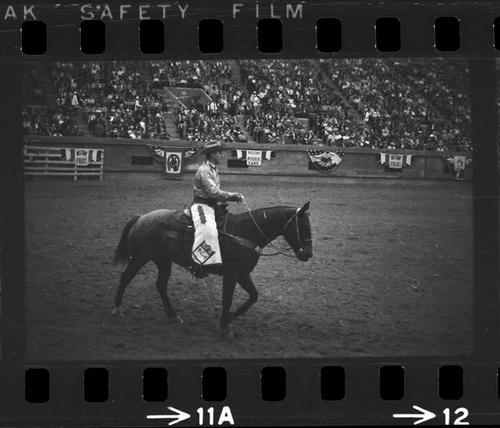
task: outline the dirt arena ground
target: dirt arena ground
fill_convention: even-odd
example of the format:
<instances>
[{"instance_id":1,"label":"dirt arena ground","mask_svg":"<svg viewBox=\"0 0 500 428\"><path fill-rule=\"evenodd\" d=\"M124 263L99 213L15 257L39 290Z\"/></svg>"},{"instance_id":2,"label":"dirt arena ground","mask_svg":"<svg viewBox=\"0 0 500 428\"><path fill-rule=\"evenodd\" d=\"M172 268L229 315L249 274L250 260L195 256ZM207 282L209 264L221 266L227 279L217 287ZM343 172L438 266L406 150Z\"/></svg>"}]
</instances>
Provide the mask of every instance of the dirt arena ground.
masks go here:
<instances>
[{"instance_id":1,"label":"dirt arena ground","mask_svg":"<svg viewBox=\"0 0 500 428\"><path fill-rule=\"evenodd\" d=\"M180 208L190 201L192 176L176 183L148 174L106 175L104 182L30 181L26 182L27 242L27 310L28 356L30 360L163 359L287 357L415 356L465 354L471 351L473 303L472 269L471 184L466 182L431 182L388 180L322 179L303 178L272 180L261 177L223 176L224 188L244 193L252 208L286 203L297 206L311 198L314 257L307 263L281 256L261 258L253 277L260 294L258 302L234 325L237 336L232 342L218 338L213 314L203 284L179 267L174 267L169 288L171 301L185 322L182 326L167 323L155 285L156 271L153 264L146 265L126 290L124 301L125 318L110 313L120 273L110 262L124 224L130 216L163 207ZM210 282L217 319L221 312L221 281L215 276ZM238 288L233 305L240 304L247 295Z\"/></svg>"}]
</instances>

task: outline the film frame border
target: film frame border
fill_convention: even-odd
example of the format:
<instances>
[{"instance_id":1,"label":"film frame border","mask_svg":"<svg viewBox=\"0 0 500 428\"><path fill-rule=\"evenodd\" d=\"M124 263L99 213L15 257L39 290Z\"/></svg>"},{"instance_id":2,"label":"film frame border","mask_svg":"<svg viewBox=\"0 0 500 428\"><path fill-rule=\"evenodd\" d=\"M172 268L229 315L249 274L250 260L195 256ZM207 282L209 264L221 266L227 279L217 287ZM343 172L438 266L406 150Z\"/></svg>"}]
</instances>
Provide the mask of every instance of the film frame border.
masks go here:
<instances>
[{"instance_id":1,"label":"film frame border","mask_svg":"<svg viewBox=\"0 0 500 428\"><path fill-rule=\"evenodd\" d=\"M137 17L117 19L120 2L113 1L99 4L109 6L113 19L106 18L102 20L106 27L106 51L102 54L81 54L80 49L80 25L89 15L80 10L80 6L93 4L84 2L68 5L36 4L35 15L26 14L30 20L33 16L46 24L47 38L47 52L42 55L27 55L21 51L21 15L16 19L4 19L0 44L0 60L20 62L67 60L93 61L118 59L123 60L187 59L282 58L304 57L305 52L310 58L399 57L498 57L500 46L494 46L500 32L497 19L500 15L500 7L493 2L464 2L458 5L453 2L437 2L426 0L417 3L405 1L395 2L329 1L331 2L281 0L270 2L266 9L258 0L235 2L224 0L214 0L209 7L199 0L185 1L189 7L184 10L183 17L177 12L168 9L164 19L158 10L151 18L164 21L165 50L160 54L147 54L140 51L139 29L141 20ZM283 34L283 48L275 53L260 53L257 46L257 25L260 19L268 19L276 16L282 22ZM342 23L342 48L336 52L322 52L317 49L316 30L317 21L322 18L336 18ZM199 50L198 29L200 21L209 19L220 20L224 27L224 49L219 53L203 53ZM384 52L377 50L375 25L378 18L392 18L399 19L401 35L401 48L396 51ZM455 17L459 23L460 47L452 51L441 51L435 48L434 28L437 18ZM286 4L303 6L301 18L285 17L276 14L285 10ZM9 3L21 14L22 3ZM130 2L131 7L145 3Z\"/></svg>"},{"instance_id":2,"label":"film frame border","mask_svg":"<svg viewBox=\"0 0 500 428\"><path fill-rule=\"evenodd\" d=\"M24 279L24 223L22 219L23 201L22 154L16 144L23 138L19 121L21 105L20 92L21 79L17 62L31 62L41 58L5 55L3 46L0 51L2 57L0 91L4 95L0 103L0 127L9 131L9 144L3 145L1 156L3 211L9 201L6 220L6 241L14 243L3 255L3 266L9 266L3 274L7 284L2 294L3 332L2 355L0 372L11 392L7 399L0 399L0 412L14 422L17 415L28 415L21 423L56 421L69 424L80 416L96 418L88 423L113 424L117 415L141 413L149 404L144 404L137 393L143 389L140 381L143 367L162 366L184 380L176 404L181 408L197 403L201 406L199 374L206 365L222 365L228 369L228 379L244 379L244 391L229 389L228 403L239 413L237 424L319 423L327 418L329 422L356 424L394 422L390 417L397 404L378 399L378 369L389 362L407 367L409 393L396 406L407 407L413 399L433 407L437 402L435 372L444 362L459 363L464 369L464 397L459 404L470 400L481 407L474 416L474 423L491 423L491 413L498 401L498 386L494 376L498 369L498 299L490 299L498 294L498 270L494 250L498 250L498 207L491 196L497 194L496 147L496 89L495 58L499 54L492 45L484 47L487 31L470 32L472 41L462 32L461 41L470 40L456 52L444 54L431 47L382 54L360 34L354 36L352 44L333 54L325 54L305 48L284 49L278 54L261 54L253 47L251 51L249 38L243 55L231 50L218 54L203 54L201 59L261 58L402 57L470 57L472 87L473 141L475 145L474 194L474 329L475 351L471 357L442 356L434 358L412 357L321 359L295 360L230 360L202 361L94 362L90 366L109 366L111 406L84 403L78 381L85 363L57 364L26 363L24 359L26 342L24 292L18 285ZM288 369L289 390L313 391L319 388L318 371L323 365L342 365L347 371L346 399L332 406L330 402L304 400L300 394L292 393L284 402L266 405L253 393L254 403L246 394L248 387L255 393L259 370L266 365L280 365ZM54 395L46 406L24 403L24 368L41 366L56 370L51 380L64 389L53 388ZM49 54L42 56L46 61L78 59L88 61L123 59L182 59L199 58L200 54L192 51L172 52L154 56L129 51L127 47L111 43L112 50L102 55L76 55ZM465 12L469 29L480 23L491 23L500 8L476 11L470 3ZM426 4L427 20L417 16L411 26L417 28L419 23L426 22L442 8ZM120 29L119 24L110 24L119 34L129 33L135 22L124 25L129 29ZM377 13L362 9L361 21L371 21ZM133 416L117 424L144 424L144 420ZM356 413L360 402L367 403L364 411ZM71 405L71 416L67 412L68 400ZM260 408L260 414L256 415L254 404ZM354 7L346 15L347 19L355 11ZM294 37L306 30L304 25ZM473 397L468 395L473 389L477 394ZM176 399L169 394L168 403ZM208 17L215 13L207 8ZM47 30L50 38L51 27L49 23ZM405 9L409 18L412 11Z\"/></svg>"},{"instance_id":3,"label":"film frame border","mask_svg":"<svg viewBox=\"0 0 500 428\"><path fill-rule=\"evenodd\" d=\"M498 401L496 371L499 365L488 363L460 363L464 371L463 396L456 400L439 398L437 376L440 365L432 359L423 359L418 362L405 362L405 394L401 400L383 400L379 394L379 362L347 363L343 360L336 362L344 368L346 374L345 397L341 400L322 400L319 390L319 371L321 364L305 364L301 361L288 359L286 363L267 363L284 367L287 371L287 398L281 401L265 401L261 398L260 374L264 364L249 360L221 362L173 362L167 364L171 386L166 402L146 402L142 397L141 379L144 367L166 367L162 362L141 364L121 363L92 363L92 367L109 367L109 398L103 402L86 402L83 398L83 367L71 364L43 366L51 371L50 400L46 403L29 403L24 400L24 367L2 367L0 371L5 386L9 388L10 396L1 402L2 420L13 425L72 425L78 422L90 425L123 426L166 425L161 421L147 421L146 415L165 413L168 405L187 412L192 416L190 425L197 425L196 409L214 407L217 417L224 406L229 406L237 425L329 425L346 424L350 425L401 424L392 417L396 413L407 413L415 404L435 413L437 422L444 420L443 411L447 408L453 410L461 408L468 409L467 419L473 424L495 424ZM229 380L228 395L224 402L204 401L201 395L201 375L203 368L225 365ZM326 364L337 364L329 359Z\"/></svg>"}]
</instances>

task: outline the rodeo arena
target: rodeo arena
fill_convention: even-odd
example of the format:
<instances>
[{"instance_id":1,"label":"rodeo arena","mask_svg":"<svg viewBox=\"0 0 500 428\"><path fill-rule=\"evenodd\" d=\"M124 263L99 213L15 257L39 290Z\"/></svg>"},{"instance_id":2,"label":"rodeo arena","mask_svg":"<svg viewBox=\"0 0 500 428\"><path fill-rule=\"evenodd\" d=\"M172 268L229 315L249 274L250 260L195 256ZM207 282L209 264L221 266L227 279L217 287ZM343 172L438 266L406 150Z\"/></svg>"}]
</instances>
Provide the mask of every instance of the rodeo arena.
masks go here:
<instances>
[{"instance_id":1,"label":"rodeo arena","mask_svg":"<svg viewBox=\"0 0 500 428\"><path fill-rule=\"evenodd\" d=\"M468 63L457 59L334 59L330 60L262 60L48 63L25 67L23 112L26 215L28 357L40 360L249 358L461 355L472 351L473 281L472 174L471 112Z\"/></svg>"}]
</instances>

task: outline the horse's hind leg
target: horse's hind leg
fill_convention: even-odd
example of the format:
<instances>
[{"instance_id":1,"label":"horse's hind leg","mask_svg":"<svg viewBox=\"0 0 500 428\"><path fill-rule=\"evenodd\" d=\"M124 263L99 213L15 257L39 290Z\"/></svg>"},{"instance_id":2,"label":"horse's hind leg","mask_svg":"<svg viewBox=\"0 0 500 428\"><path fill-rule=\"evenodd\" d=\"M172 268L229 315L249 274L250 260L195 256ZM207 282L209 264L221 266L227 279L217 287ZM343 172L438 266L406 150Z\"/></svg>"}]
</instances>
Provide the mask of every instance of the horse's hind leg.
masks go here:
<instances>
[{"instance_id":1,"label":"horse's hind leg","mask_svg":"<svg viewBox=\"0 0 500 428\"><path fill-rule=\"evenodd\" d=\"M257 301L258 297L258 293L256 288L251 278L249 273L243 274L238 277L238 282L244 290L248 293L249 297L247 301L240 306L236 311L231 314L233 319L235 319L242 315Z\"/></svg>"},{"instance_id":2,"label":"horse's hind leg","mask_svg":"<svg viewBox=\"0 0 500 428\"><path fill-rule=\"evenodd\" d=\"M113 310L113 314L119 313L123 317L123 312L121 308L121 305L125 289L141 268L143 265L143 263L139 263L133 258L129 259L125 268L122 272L120 278L120 283L114 301L115 307Z\"/></svg>"},{"instance_id":3,"label":"horse's hind leg","mask_svg":"<svg viewBox=\"0 0 500 428\"><path fill-rule=\"evenodd\" d=\"M176 314L170 302L168 295L168 282L170 277L172 265L171 260L166 262L158 263L158 275L156 283L156 286L161 298L164 309L169 320L181 323L183 323L182 319Z\"/></svg>"}]
</instances>

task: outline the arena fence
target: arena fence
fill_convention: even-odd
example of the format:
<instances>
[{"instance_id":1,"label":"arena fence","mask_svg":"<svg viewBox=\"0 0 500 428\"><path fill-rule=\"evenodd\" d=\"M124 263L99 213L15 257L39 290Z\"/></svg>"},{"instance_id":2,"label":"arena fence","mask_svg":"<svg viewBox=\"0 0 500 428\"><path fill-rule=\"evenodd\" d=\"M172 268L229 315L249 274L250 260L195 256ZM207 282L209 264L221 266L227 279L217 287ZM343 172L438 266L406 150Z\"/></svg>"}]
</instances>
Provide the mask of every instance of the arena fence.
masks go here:
<instances>
[{"instance_id":1,"label":"arena fence","mask_svg":"<svg viewBox=\"0 0 500 428\"><path fill-rule=\"evenodd\" d=\"M272 177L286 176L295 177L309 177L314 176L328 178L340 177L451 180L458 179L453 166L459 158L466 167L460 179L472 180L473 164L472 154L467 153L357 148L271 144L227 143L228 149L220 166L221 174L242 175L260 175ZM165 173L165 158L158 155L173 151L182 153L182 173L194 173L202 159L196 149L204 144L177 139L159 140L82 137L60 137L27 135L24 141L31 146L62 148L84 148L88 150L106 150L106 163L103 167L106 173L125 173L134 172ZM321 159L323 151L328 152L326 156L328 162L314 166L311 155ZM319 170L329 162L339 162L337 166L326 172ZM400 164L398 168L392 168L395 156Z\"/></svg>"},{"instance_id":2,"label":"arena fence","mask_svg":"<svg viewBox=\"0 0 500 428\"><path fill-rule=\"evenodd\" d=\"M82 177L98 178L103 181L104 163L104 149L99 149L77 148L54 147L25 144L24 149L24 176L63 176L72 177L74 181Z\"/></svg>"}]
</instances>

